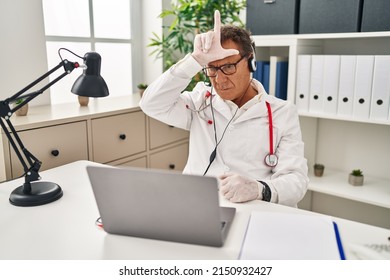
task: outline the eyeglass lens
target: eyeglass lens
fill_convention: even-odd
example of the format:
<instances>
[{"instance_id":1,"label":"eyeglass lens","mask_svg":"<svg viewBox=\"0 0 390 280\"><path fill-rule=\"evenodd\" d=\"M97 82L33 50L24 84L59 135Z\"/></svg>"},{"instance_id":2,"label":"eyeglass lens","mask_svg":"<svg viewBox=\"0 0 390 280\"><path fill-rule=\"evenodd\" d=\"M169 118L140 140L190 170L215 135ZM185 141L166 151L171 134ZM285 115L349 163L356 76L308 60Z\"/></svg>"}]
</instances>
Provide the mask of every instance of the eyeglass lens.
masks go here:
<instances>
[{"instance_id":1,"label":"eyeglass lens","mask_svg":"<svg viewBox=\"0 0 390 280\"><path fill-rule=\"evenodd\" d=\"M223 65L219 67L208 67L204 68L205 74L209 77L213 77L217 76L218 69L219 71L220 69L222 73L226 75L231 75L235 73L237 69L236 66L244 57L245 56L242 56L239 61L235 62L237 63L227 64Z\"/></svg>"}]
</instances>

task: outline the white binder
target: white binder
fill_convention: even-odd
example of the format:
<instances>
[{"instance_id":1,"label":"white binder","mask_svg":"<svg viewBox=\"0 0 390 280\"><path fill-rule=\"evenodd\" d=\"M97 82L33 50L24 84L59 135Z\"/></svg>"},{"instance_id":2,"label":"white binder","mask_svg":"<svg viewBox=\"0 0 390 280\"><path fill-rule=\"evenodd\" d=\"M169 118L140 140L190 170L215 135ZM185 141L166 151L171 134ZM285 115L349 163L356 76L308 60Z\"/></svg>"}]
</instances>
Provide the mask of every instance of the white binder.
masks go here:
<instances>
[{"instance_id":1,"label":"white binder","mask_svg":"<svg viewBox=\"0 0 390 280\"><path fill-rule=\"evenodd\" d=\"M352 116L353 108L353 101L355 81L356 60L356 56L350 55L342 55L340 58L340 69L339 82L338 101L337 114L341 116Z\"/></svg>"},{"instance_id":2,"label":"white binder","mask_svg":"<svg viewBox=\"0 0 390 280\"><path fill-rule=\"evenodd\" d=\"M323 89L324 57L323 55L312 55L311 60L311 68L310 89L309 112L323 112L323 95L322 91Z\"/></svg>"},{"instance_id":3,"label":"white binder","mask_svg":"<svg viewBox=\"0 0 390 280\"><path fill-rule=\"evenodd\" d=\"M323 109L324 113L332 114L336 115L337 111L338 97L339 79L340 69L340 55L325 55L324 58L324 65L323 88L322 93L324 98L323 101Z\"/></svg>"},{"instance_id":4,"label":"white binder","mask_svg":"<svg viewBox=\"0 0 390 280\"><path fill-rule=\"evenodd\" d=\"M370 108L371 96L372 82L374 62L374 56L370 55L358 55L357 58L356 68L355 83L354 95L353 106L353 114L354 118L361 119L369 119Z\"/></svg>"},{"instance_id":5,"label":"white binder","mask_svg":"<svg viewBox=\"0 0 390 280\"><path fill-rule=\"evenodd\" d=\"M310 84L311 62L311 55L299 55L297 59L297 73L296 78L297 76L296 92L295 101L297 106L298 112L308 112L309 108L309 100Z\"/></svg>"},{"instance_id":6,"label":"white binder","mask_svg":"<svg viewBox=\"0 0 390 280\"><path fill-rule=\"evenodd\" d=\"M370 119L377 120L387 120L389 112L390 86L390 56L386 55L387 56L381 55L379 56L375 56L373 75L372 93L371 100Z\"/></svg>"}]
</instances>

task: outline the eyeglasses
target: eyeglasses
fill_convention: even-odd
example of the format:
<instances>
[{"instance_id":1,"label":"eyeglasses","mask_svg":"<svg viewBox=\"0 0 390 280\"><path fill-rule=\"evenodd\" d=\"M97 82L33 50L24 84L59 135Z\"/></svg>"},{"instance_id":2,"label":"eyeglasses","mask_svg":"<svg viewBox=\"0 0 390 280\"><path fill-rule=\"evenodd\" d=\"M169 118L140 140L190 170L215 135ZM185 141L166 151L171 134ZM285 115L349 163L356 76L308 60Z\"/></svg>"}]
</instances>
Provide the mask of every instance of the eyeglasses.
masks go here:
<instances>
[{"instance_id":1,"label":"eyeglasses","mask_svg":"<svg viewBox=\"0 0 390 280\"><path fill-rule=\"evenodd\" d=\"M218 67L214 66L202 68L206 76L209 77L216 77L217 75L218 70L221 70L222 73L226 75L231 75L237 72L237 67L236 65L246 56L241 56L241 57L236 63L226 64Z\"/></svg>"}]
</instances>

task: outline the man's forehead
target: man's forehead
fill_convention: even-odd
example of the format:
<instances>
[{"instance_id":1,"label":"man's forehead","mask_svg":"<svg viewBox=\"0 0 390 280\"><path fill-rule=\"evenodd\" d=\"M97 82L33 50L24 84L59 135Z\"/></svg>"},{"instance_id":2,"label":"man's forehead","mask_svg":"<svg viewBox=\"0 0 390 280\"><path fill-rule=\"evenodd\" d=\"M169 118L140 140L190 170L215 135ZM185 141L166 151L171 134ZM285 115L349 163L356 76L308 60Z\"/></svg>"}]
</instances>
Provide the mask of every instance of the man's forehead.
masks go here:
<instances>
[{"instance_id":1,"label":"man's forehead","mask_svg":"<svg viewBox=\"0 0 390 280\"><path fill-rule=\"evenodd\" d=\"M218 60L210 62L208 65L209 66L220 66L222 65L236 63L238 59L242 58L241 57L240 54L235 55L229 56L223 59Z\"/></svg>"}]
</instances>

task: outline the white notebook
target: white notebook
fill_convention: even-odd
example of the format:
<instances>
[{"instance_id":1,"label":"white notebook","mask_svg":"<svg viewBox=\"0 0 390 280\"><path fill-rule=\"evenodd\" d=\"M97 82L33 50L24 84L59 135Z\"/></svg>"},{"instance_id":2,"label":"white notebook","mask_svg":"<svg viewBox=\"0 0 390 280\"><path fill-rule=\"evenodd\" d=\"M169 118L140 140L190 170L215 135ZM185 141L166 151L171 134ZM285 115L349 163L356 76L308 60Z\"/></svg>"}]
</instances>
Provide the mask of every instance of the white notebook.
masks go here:
<instances>
[{"instance_id":1,"label":"white notebook","mask_svg":"<svg viewBox=\"0 0 390 280\"><path fill-rule=\"evenodd\" d=\"M272 260L324 260L345 259L340 237L338 233L337 225L333 222L329 216L310 215L291 213L263 212L253 211L251 215L239 258L247 260L265 259Z\"/></svg>"}]
</instances>

